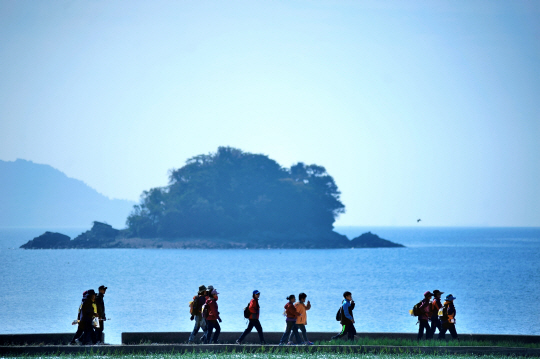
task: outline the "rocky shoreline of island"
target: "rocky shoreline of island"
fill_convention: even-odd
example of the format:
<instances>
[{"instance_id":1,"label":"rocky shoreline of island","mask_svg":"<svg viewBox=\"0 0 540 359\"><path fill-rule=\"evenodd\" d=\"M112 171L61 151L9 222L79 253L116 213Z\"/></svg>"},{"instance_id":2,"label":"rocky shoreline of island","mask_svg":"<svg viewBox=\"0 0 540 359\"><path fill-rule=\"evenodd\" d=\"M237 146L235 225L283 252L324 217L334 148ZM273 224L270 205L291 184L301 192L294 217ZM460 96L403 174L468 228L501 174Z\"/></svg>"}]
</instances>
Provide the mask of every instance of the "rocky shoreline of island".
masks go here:
<instances>
[{"instance_id":1,"label":"rocky shoreline of island","mask_svg":"<svg viewBox=\"0 0 540 359\"><path fill-rule=\"evenodd\" d=\"M175 249L326 249L349 248L381 248L404 247L403 245L381 238L375 234L368 232L352 239L333 231L325 232L301 233L281 233L263 232L240 236L219 237L159 238L150 238L130 237L126 231L116 229L106 223L94 222L91 229L82 233L73 239L66 235L55 232L46 232L22 245L20 248L27 249L79 249L102 248L152 248Z\"/></svg>"}]
</instances>

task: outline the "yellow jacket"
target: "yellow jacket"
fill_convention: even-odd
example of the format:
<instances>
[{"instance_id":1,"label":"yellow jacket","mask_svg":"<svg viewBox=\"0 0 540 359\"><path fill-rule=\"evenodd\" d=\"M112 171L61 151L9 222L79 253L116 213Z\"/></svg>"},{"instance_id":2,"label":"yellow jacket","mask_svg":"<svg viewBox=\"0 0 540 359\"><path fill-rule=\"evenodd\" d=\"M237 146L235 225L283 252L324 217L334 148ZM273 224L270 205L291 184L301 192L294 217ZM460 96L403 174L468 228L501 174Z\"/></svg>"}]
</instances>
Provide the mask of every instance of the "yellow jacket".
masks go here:
<instances>
[{"instance_id":1,"label":"yellow jacket","mask_svg":"<svg viewBox=\"0 0 540 359\"><path fill-rule=\"evenodd\" d=\"M311 304L306 305L300 302L295 303L295 305L297 312L301 315L296 318L296 324L300 324L307 325L307 315L306 311L310 309L311 308Z\"/></svg>"}]
</instances>

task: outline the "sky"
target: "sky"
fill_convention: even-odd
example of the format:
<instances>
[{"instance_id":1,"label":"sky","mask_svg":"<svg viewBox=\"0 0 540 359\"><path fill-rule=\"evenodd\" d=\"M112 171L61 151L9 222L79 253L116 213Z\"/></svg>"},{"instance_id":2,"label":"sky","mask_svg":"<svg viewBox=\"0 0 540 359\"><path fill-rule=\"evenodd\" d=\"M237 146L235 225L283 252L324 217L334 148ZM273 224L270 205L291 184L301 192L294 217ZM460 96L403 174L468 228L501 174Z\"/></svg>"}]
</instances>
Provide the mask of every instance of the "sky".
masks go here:
<instances>
[{"instance_id":1,"label":"sky","mask_svg":"<svg viewBox=\"0 0 540 359\"><path fill-rule=\"evenodd\" d=\"M53 166L73 178L81 180L107 197L138 201L142 191L168 184L168 170L182 167L194 155L213 153L220 146L232 146L248 152L265 154L286 168L298 162L324 166L337 183L346 211L335 223L342 226L540 226L540 1L401 1L119 1L115 0L39 1L0 0L0 159L8 162L19 158Z\"/></svg>"}]
</instances>

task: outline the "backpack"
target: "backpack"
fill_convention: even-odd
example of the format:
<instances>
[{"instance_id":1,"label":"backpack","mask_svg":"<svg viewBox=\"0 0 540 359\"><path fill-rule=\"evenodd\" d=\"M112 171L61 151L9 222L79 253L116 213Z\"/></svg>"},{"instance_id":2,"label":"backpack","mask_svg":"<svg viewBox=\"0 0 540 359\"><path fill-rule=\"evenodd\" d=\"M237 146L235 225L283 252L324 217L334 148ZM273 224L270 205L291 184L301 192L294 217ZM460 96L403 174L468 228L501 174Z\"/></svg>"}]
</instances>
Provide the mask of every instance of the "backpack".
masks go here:
<instances>
[{"instance_id":1,"label":"backpack","mask_svg":"<svg viewBox=\"0 0 540 359\"><path fill-rule=\"evenodd\" d=\"M249 309L249 305L251 303L248 303L248 304L244 309L244 317L245 319L249 319L251 315L251 313Z\"/></svg>"},{"instance_id":2,"label":"backpack","mask_svg":"<svg viewBox=\"0 0 540 359\"><path fill-rule=\"evenodd\" d=\"M419 316L420 314L420 307L422 303L422 301L418 302L413 308L412 311L412 315L415 316Z\"/></svg>"},{"instance_id":3,"label":"backpack","mask_svg":"<svg viewBox=\"0 0 540 359\"><path fill-rule=\"evenodd\" d=\"M336 314L336 321L341 321L342 311L342 307L341 305Z\"/></svg>"},{"instance_id":4,"label":"backpack","mask_svg":"<svg viewBox=\"0 0 540 359\"><path fill-rule=\"evenodd\" d=\"M206 319L207 319L209 312L209 306L205 303L202 308L201 313L203 318Z\"/></svg>"},{"instance_id":5,"label":"backpack","mask_svg":"<svg viewBox=\"0 0 540 359\"><path fill-rule=\"evenodd\" d=\"M448 309L447 307L443 307L439 312L438 314L440 318L444 321L448 321Z\"/></svg>"},{"instance_id":6,"label":"backpack","mask_svg":"<svg viewBox=\"0 0 540 359\"><path fill-rule=\"evenodd\" d=\"M191 315L197 315L201 314L201 310L199 302L199 296L194 296L192 301L189 302L190 312Z\"/></svg>"}]
</instances>

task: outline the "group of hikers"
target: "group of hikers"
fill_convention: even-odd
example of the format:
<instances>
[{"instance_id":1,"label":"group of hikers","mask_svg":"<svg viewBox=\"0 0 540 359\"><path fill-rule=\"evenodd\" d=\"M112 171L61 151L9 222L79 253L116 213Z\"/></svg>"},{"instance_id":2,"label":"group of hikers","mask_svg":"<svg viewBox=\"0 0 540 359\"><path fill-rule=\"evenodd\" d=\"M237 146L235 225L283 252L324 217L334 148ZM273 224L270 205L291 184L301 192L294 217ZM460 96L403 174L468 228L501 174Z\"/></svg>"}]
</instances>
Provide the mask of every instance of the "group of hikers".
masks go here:
<instances>
[{"instance_id":1,"label":"group of hikers","mask_svg":"<svg viewBox=\"0 0 540 359\"><path fill-rule=\"evenodd\" d=\"M107 288L102 284L98 289L98 294L92 289L83 292L82 300L78 311L77 320L73 321L72 325L78 325L77 331L69 344L89 345L94 344L103 344L103 337L104 321L106 321L104 298Z\"/></svg>"},{"instance_id":2,"label":"group of hikers","mask_svg":"<svg viewBox=\"0 0 540 359\"><path fill-rule=\"evenodd\" d=\"M448 330L454 339L458 339L455 324L456 311L453 302L456 298L450 294L446 296L444 304L441 304L441 295L445 293L435 289L433 293L428 291L424 293L424 299L414 306L411 314L418 317L419 326L418 340L421 340L425 330L427 339L432 339L438 328L439 332L438 339L445 339L445 334ZM217 302L219 293L214 287L201 285L197 294L189 304L192 322L194 320L194 327L187 342L194 345L198 331L202 329L203 335L199 342L204 344L217 343L221 332L220 324L221 320ZM72 324L78 324L78 328L70 344L98 344L103 343L103 335L104 323L107 319L105 313L104 297L107 287L100 285L97 295L93 289L85 291L79 309L77 319ZM283 312L286 324L285 330L278 345L314 345L308 338L306 329L307 321L307 311L311 309L311 304L305 293L299 293L297 302L294 293L288 296ZM343 299L335 318L341 325L341 331L330 339L339 339L346 335L348 340L353 340L356 334L355 323L353 312L355 305L351 292L347 291L343 293ZM255 328L258 334L261 345L266 344L262 327L259 320L260 310L259 300L261 293L255 289L252 294L252 299L244 309L244 317L249 320L248 326L235 343L241 344L247 335Z\"/></svg>"},{"instance_id":3,"label":"group of hikers","mask_svg":"<svg viewBox=\"0 0 540 359\"><path fill-rule=\"evenodd\" d=\"M438 339L445 339L445 334L448 330L451 334L453 339L458 339L458 335L455 326L455 322L456 310L453 302L456 298L451 294L446 296L444 304L441 304L441 295L445 293L438 290L434 290L433 293L428 291L424 293L424 299L414 306L411 314L417 316L419 324L418 340L422 339L425 330L427 340L434 338L435 331L438 329L439 332ZM431 321L431 325L430 327L429 321Z\"/></svg>"},{"instance_id":4,"label":"group of hikers","mask_svg":"<svg viewBox=\"0 0 540 359\"><path fill-rule=\"evenodd\" d=\"M220 325L221 319L219 315L217 302L219 294L214 287L201 285L197 294L190 303L191 320L195 321L194 328L189 337L188 343L193 344L200 329L204 332L200 342L206 344L217 343L221 330ZM311 305L305 293L300 293L297 302L294 294L288 295L284 310L286 328L280 340L279 345L313 345L313 342L309 341L306 330L307 320L307 311L311 309ZM258 334L261 345L266 344L262 327L259 318L260 311L259 298L261 294L258 290L253 290L251 302L244 309L244 317L249 320L248 326L235 343L241 344L247 335L255 328ZM347 335L351 341L356 333L353 314L354 304L351 292L345 292L342 304L336 316L342 325L342 331L331 339L336 339Z\"/></svg>"}]
</instances>

